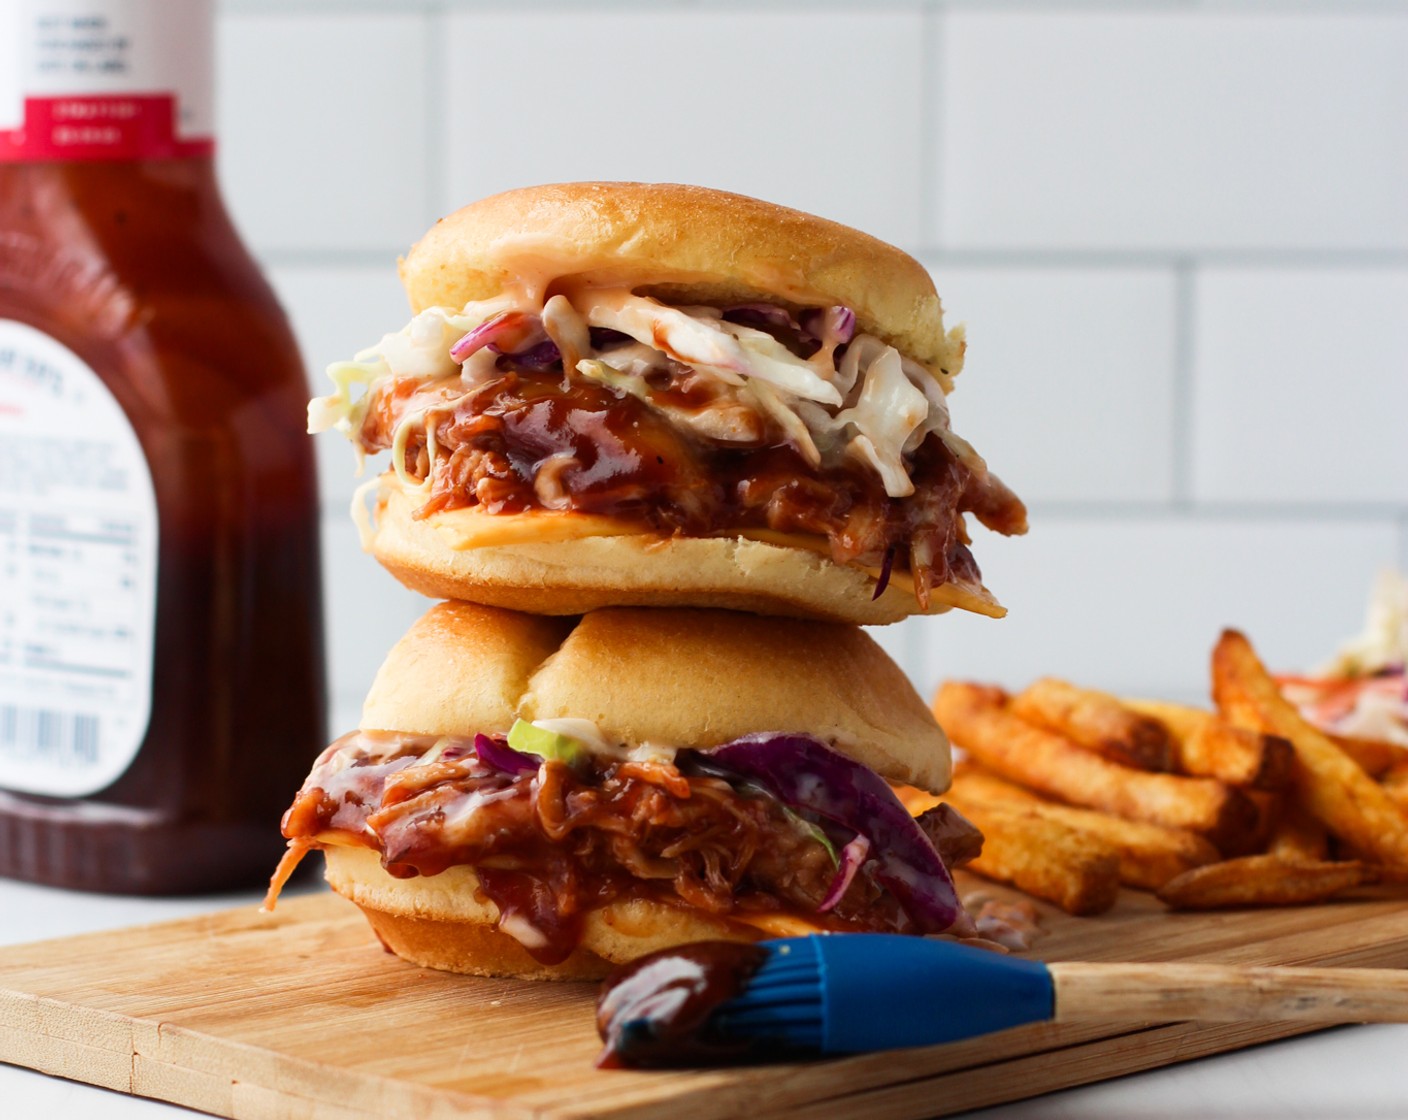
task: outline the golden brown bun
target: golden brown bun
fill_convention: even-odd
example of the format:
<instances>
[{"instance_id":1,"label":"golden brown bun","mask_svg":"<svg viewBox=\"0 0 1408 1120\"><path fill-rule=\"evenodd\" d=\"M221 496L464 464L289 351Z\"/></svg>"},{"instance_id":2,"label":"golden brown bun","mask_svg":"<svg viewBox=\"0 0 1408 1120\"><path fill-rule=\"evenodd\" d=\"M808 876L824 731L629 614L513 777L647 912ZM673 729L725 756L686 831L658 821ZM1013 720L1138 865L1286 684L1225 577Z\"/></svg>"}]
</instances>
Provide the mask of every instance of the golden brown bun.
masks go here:
<instances>
[{"instance_id":1,"label":"golden brown bun","mask_svg":"<svg viewBox=\"0 0 1408 1120\"><path fill-rule=\"evenodd\" d=\"M762 618L730 611L620 608L593 612L578 620L541 618L453 600L435 605L393 647L377 674L363 708L362 728L445 736L505 731L515 719L579 718L595 722L607 736L626 742L707 747L758 731L799 731L829 742L892 780L939 792L949 785L949 747L935 720L895 663L859 628L843 624ZM580 948L560 966L542 966L511 936L497 931L498 909L480 893L474 869L458 865L436 875L401 880L386 874L373 850L333 845L326 850L328 882L359 906L388 949L416 964L459 972L529 978L596 979L617 963L672 945L709 938L753 940L763 935L758 929L681 906L642 900L621 901L586 915Z\"/></svg>"},{"instance_id":2,"label":"golden brown bun","mask_svg":"<svg viewBox=\"0 0 1408 1120\"><path fill-rule=\"evenodd\" d=\"M537 617L499 609L446 602L424 614L392 650L380 668L363 705L361 727L424 734L460 734L482 730L503 730L511 726L532 673L555 651L572 628L574 620Z\"/></svg>"},{"instance_id":3,"label":"golden brown bun","mask_svg":"<svg viewBox=\"0 0 1408 1120\"><path fill-rule=\"evenodd\" d=\"M468 509L413 519L418 500L406 494L389 471L383 480L371 552L404 586L433 598L454 598L542 614L577 614L607 606L709 607L868 625L888 624L918 613L938 614L957 607L1000 618L1006 612L986 590L946 585L933 589L927 612L919 609L908 574L899 572L881 596L874 600L875 577L865 569L838 564L810 549L735 538L661 537L644 534L590 537L466 548L453 546L456 519L494 517ZM543 512L546 521L563 515Z\"/></svg>"},{"instance_id":4,"label":"golden brown bun","mask_svg":"<svg viewBox=\"0 0 1408 1120\"><path fill-rule=\"evenodd\" d=\"M940 301L925 267L896 248L837 223L745 196L681 184L563 183L509 191L474 203L439 221L402 261L401 274L414 309L455 307L518 287L541 299L554 291L591 283L621 284L675 303L781 303L795 308L843 303L856 311L858 329L883 339L938 372L945 389L963 364L962 333L945 334ZM463 546L447 529L472 510L416 521L411 515L418 502L387 475L371 551L407 587L437 598L456 598L544 614L573 614L608 606L710 607L877 625L918 613L940 613L955 606L1000 617L1002 609L982 587L936 589L922 612L903 574L874 600L875 572L833 562L813 549L771 541L622 535Z\"/></svg>"},{"instance_id":5,"label":"golden brown bun","mask_svg":"<svg viewBox=\"0 0 1408 1120\"><path fill-rule=\"evenodd\" d=\"M855 310L859 330L873 334L933 369L956 376L964 358L961 332L945 335L940 301L925 267L893 246L838 223L752 198L695 186L622 182L558 184L517 189L473 203L438 221L402 262L401 275L415 312L431 306L462 307L466 302L494 297L519 276L543 293L584 281L621 284L676 304L774 302L797 308L843 304Z\"/></svg>"},{"instance_id":6,"label":"golden brown bun","mask_svg":"<svg viewBox=\"0 0 1408 1120\"><path fill-rule=\"evenodd\" d=\"M756 731L798 732L826 741L891 780L936 792L946 789L950 778L949 746L935 719L899 668L863 630L844 624L773 618L717 610L617 608L591 612L575 624L458 602L433 606L391 650L373 682L363 709L362 728L439 735L505 732L515 719L579 718L594 721L606 735L634 746L646 743L707 748Z\"/></svg>"},{"instance_id":7,"label":"golden brown bun","mask_svg":"<svg viewBox=\"0 0 1408 1120\"><path fill-rule=\"evenodd\" d=\"M833 623L769 619L729 611L621 608L587 614L555 654L533 676L520 704L526 719L587 718L634 745L646 742L709 747L758 731L798 731L827 742L891 780L936 791L947 789L950 777L948 745L942 731L901 670L869 636L854 626Z\"/></svg>"},{"instance_id":8,"label":"golden brown bun","mask_svg":"<svg viewBox=\"0 0 1408 1120\"><path fill-rule=\"evenodd\" d=\"M756 940L765 935L759 929L713 917L703 912L644 900L618 902L586 915L579 947L560 965L543 965L532 957L514 938L494 928L500 913L492 902L476 894L479 880L471 868L458 865L436 875L399 880L384 872L376 853L364 848L334 846L326 849L326 878L335 891L357 904L385 946L398 956L422 966L472 975L568 980L597 980L614 965L669 946L700 940Z\"/></svg>"}]
</instances>

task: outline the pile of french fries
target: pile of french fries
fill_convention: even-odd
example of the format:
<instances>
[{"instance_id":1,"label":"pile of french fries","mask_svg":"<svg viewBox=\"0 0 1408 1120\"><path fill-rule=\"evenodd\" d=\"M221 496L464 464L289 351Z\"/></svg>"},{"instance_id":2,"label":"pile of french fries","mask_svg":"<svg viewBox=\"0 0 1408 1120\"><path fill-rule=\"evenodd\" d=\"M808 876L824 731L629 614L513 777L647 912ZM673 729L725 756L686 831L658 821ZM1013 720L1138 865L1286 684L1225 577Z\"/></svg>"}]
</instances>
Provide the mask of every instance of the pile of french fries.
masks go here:
<instances>
[{"instance_id":1,"label":"pile of french fries","mask_svg":"<svg viewBox=\"0 0 1408 1120\"><path fill-rule=\"evenodd\" d=\"M986 836L982 854L967 869L1056 904L1071 914L1097 914L1114 905L1121 885L1152 891L1173 909L1200 909L1309 903L1370 882L1408 882L1408 750L1395 744L1330 736L1307 723L1281 693L1246 637L1230 629L1221 635L1212 656L1212 711L1157 701L1123 699L1047 677L1013 696L994 686L955 682L944 683L933 700L934 715L967 758L957 765L952 789L941 798L974 822ZM904 799L916 813L940 799L904 790Z\"/></svg>"}]
</instances>

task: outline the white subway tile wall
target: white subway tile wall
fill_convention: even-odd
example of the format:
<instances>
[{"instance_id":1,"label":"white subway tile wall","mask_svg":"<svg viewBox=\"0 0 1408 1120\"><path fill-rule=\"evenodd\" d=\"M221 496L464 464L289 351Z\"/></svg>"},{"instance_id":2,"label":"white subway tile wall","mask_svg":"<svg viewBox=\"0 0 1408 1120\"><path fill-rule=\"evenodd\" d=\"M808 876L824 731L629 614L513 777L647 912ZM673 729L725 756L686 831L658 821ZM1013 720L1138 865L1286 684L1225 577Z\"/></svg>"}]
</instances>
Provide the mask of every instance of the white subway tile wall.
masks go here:
<instances>
[{"instance_id":1,"label":"white subway tile wall","mask_svg":"<svg viewBox=\"0 0 1408 1120\"><path fill-rule=\"evenodd\" d=\"M1174 429L1169 420L1175 403L1176 279L1168 269L1133 268L974 266L937 266L932 271L950 318L966 323L969 348L966 372L960 375L950 402L956 427L1030 504L1052 501L1169 501L1174 495Z\"/></svg>"},{"instance_id":2,"label":"white subway tile wall","mask_svg":"<svg viewBox=\"0 0 1408 1120\"><path fill-rule=\"evenodd\" d=\"M450 125L445 145L446 207L519 185L575 179L633 179L702 183L821 213L901 244L915 244L921 235L922 146L917 144L924 105L921 77L925 64L921 17L915 14L773 11L626 11L586 4L547 14L480 14L471 8L450 16L445 51Z\"/></svg>"},{"instance_id":3,"label":"white subway tile wall","mask_svg":"<svg viewBox=\"0 0 1408 1120\"><path fill-rule=\"evenodd\" d=\"M309 376L310 392L322 394L332 389L323 372L334 361L350 359L357 351L377 341L384 334L397 329L410 315L408 302L397 275L393 257L379 264L335 266L321 265L298 266L275 264L269 269L269 278L290 316ZM329 434L314 441L318 459L320 491L324 510L346 522L354 491L364 478L357 476L353 445ZM364 475L367 479L379 471L376 461L368 461Z\"/></svg>"},{"instance_id":4,"label":"white subway tile wall","mask_svg":"<svg viewBox=\"0 0 1408 1120\"><path fill-rule=\"evenodd\" d=\"M1052 671L1107 688L1192 697L1205 692L1207 651L1222 625L1244 626L1278 667L1312 666L1359 625L1368 582L1381 566L1408 567L1408 55L1408 2L1153 0L1121 4L1085 0L728 2L388 0L225 0L221 8L221 168L233 212L288 308L316 387L328 362L348 356L406 319L394 261L437 216L486 193L533 182L593 178L693 181L758 195L853 224L903 246L931 268L951 319L969 324L969 361L952 402L956 425L1032 505L1032 534L1013 541L975 530L986 579L1012 611L1003 621L948 614L874 632L925 692L946 674L1017 684ZM351 449L327 435L320 438L334 726L350 725L381 654L426 605L361 554L346 510L354 483Z\"/></svg>"},{"instance_id":5,"label":"white subway tile wall","mask_svg":"<svg viewBox=\"0 0 1408 1120\"><path fill-rule=\"evenodd\" d=\"M1408 496L1408 269L1209 268L1199 277L1194 312L1193 444L1194 494L1199 501L1281 504L1363 502L1401 505Z\"/></svg>"},{"instance_id":6,"label":"white subway tile wall","mask_svg":"<svg viewBox=\"0 0 1408 1120\"><path fill-rule=\"evenodd\" d=\"M1342 14L1349 5L1327 2L1294 11L1065 12L1053 3L1040 11L954 12L946 22L941 60L945 78L939 121L944 187L933 236L953 246L1028 248L1408 248L1408 148L1402 133L1408 98L1408 23L1399 15Z\"/></svg>"},{"instance_id":7,"label":"white subway tile wall","mask_svg":"<svg viewBox=\"0 0 1408 1120\"><path fill-rule=\"evenodd\" d=\"M1396 533L1390 520L1348 514L1314 519L1234 512L1168 513L1145 509L1103 510L1046 519L1021 546L987 548L985 576L1011 610L999 621L955 613L905 622L908 633L900 652L913 679L927 694L943 677L969 677L1019 686L1038 676L1053 673L1135 694L1207 698L1210 647L1224 625L1242 628L1282 666L1308 666L1321 662L1342 632L1358 629L1365 593L1376 571L1396 561Z\"/></svg>"},{"instance_id":8,"label":"white subway tile wall","mask_svg":"<svg viewBox=\"0 0 1408 1120\"><path fill-rule=\"evenodd\" d=\"M218 127L225 154L221 169L235 217L256 247L269 251L329 251L406 245L437 216L438 205L426 172L427 153L444 138L432 138L427 34L423 16L397 14L400 5L388 2L383 13L300 14L296 12L238 15L222 20L217 58L220 76Z\"/></svg>"}]
</instances>

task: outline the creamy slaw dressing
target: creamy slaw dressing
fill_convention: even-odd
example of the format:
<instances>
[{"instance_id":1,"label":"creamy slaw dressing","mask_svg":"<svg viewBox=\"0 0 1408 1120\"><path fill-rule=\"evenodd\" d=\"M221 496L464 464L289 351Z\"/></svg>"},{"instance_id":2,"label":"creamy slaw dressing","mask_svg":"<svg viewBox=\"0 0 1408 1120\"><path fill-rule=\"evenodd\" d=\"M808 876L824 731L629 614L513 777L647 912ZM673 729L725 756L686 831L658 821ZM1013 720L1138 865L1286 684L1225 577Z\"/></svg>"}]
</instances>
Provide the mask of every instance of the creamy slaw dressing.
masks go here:
<instances>
[{"instance_id":1,"label":"creamy slaw dressing","mask_svg":"<svg viewBox=\"0 0 1408 1120\"><path fill-rule=\"evenodd\" d=\"M523 282L516 291L454 309L433 306L415 315L403 329L327 370L335 391L309 404L309 432L337 430L354 442L365 415L368 391L387 378L416 377L431 383L451 378L460 388L496 377L497 353L486 346L457 363L449 353L457 340L495 316L515 310L539 317L545 334L580 375L649 401L645 375L671 361L683 363L716 383L715 399L703 411L664 410L673 422L715 439L755 440L763 415L773 420L812 467L829 466L848 459L868 465L879 476L888 495L899 499L915 492L903 457L933 432L969 467L986 470L972 446L951 432L944 385L933 372L872 335L856 334L839 364L834 362L834 343L803 359L765 331L726 321L716 307L674 307L621 287L584 287L541 303L541 287ZM433 463L433 433L424 408L407 411L394 434L393 467L404 486L416 487L403 462L406 443L416 431L425 431ZM594 351L587 327L607 328L628 335L634 343Z\"/></svg>"},{"instance_id":2,"label":"creamy slaw dressing","mask_svg":"<svg viewBox=\"0 0 1408 1120\"><path fill-rule=\"evenodd\" d=\"M1321 676L1333 680L1356 681L1359 685L1350 709L1334 721L1342 733L1384 739L1408 747L1408 576L1387 569L1378 576L1373 588L1362 634L1343 645L1333 660L1321 670Z\"/></svg>"},{"instance_id":3,"label":"creamy slaw dressing","mask_svg":"<svg viewBox=\"0 0 1408 1120\"><path fill-rule=\"evenodd\" d=\"M1363 633L1343 645L1332 662L1321 670L1321 676L1340 677L1362 677L1389 671L1403 672L1408 659L1408 577L1386 569L1376 579L1367 611Z\"/></svg>"}]
</instances>

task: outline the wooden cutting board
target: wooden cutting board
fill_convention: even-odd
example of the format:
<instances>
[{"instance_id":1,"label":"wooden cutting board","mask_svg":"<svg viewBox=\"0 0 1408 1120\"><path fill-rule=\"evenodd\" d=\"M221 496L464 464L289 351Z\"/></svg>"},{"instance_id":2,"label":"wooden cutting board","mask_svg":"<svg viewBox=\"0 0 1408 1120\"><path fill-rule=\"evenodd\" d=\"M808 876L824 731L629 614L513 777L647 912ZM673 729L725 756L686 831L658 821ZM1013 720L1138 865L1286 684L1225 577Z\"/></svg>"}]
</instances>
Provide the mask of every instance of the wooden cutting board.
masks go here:
<instances>
[{"instance_id":1,"label":"wooden cutting board","mask_svg":"<svg viewBox=\"0 0 1408 1120\"><path fill-rule=\"evenodd\" d=\"M252 908L126 930L0 949L0 1060L241 1120L416 1117L633 1118L667 1115L673 1120L821 1116L870 1120L945 1115L1207 1055L1305 1030L1277 1025L1028 1027L949 1046L804 1064L684 1073L597 1071L592 985L482 980L422 970L383 953L356 909L335 896L321 894L286 901L270 916ZM1189 961L1408 967L1408 908L1400 891L1313 907L1211 914L1169 914L1148 896L1126 890L1118 910L1096 919L1076 919L1045 909L1037 955L1048 960Z\"/></svg>"}]
</instances>

